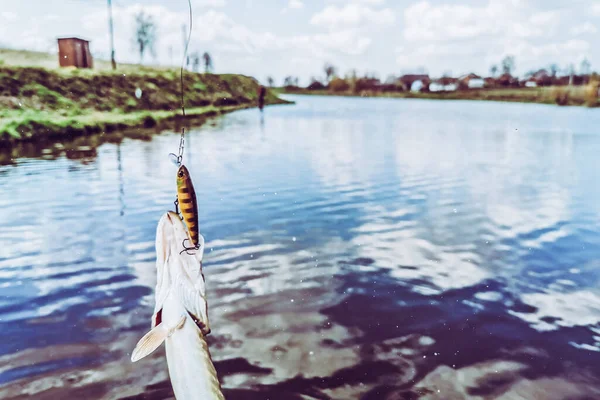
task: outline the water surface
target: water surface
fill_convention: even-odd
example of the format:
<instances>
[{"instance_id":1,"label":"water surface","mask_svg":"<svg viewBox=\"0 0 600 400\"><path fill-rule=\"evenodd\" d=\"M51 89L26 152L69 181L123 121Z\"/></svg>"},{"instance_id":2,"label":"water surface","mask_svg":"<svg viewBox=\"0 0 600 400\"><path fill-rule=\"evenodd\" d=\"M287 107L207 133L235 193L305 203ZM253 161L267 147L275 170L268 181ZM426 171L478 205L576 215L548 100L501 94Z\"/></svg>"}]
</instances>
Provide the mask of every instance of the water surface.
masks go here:
<instances>
[{"instance_id":1,"label":"water surface","mask_svg":"<svg viewBox=\"0 0 600 400\"><path fill-rule=\"evenodd\" d=\"M206 239L205 269L212 329L211 350L229 398L442 398L600 398L600 187L599 183L600 113L593 109L485 102L370 99L290 96L298 104L268 108L262 121L257 110L245 110L219 118L187 134L184 161L191 172L199 199L200 229ZM53 145L34 158L17 158L0 170L0 397L170 398L171 394L162 350L133 366L128 360L134 344L149 328L155 282L154 239L156 224L164 211L173 208L176 169L166 156L178 147L178 133L166 132L146 141L132 139L66 151Z\"/></svg>"}]
</instances>

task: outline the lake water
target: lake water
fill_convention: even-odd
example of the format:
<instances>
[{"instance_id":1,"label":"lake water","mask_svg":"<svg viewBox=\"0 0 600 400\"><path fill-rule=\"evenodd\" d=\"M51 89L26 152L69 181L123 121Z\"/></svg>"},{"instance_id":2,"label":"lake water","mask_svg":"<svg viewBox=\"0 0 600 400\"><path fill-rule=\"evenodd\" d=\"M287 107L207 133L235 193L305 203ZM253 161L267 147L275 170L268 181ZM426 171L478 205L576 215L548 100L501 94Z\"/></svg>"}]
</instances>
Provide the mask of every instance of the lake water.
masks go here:
<instances>
[{"instance_id":1,"label":"lake water","mask_svg":"<svg viewBox=\"0 0 600 400\"><path fill-rule=\"evenodd\" d=\"M184 161L192 175L198 196L200 228L207 241L204 264L212 329L209 345L228 398L285 399L315 398L412 399L513 398L600 399L600 110L489 102L403 100L288 96L298 104L266 108L263 122L255 109L228 114L188 133ZM171 397L163 349L134 365L128 361L132 348L150 326L155 280L155 227L163 212L173 208L176 169L167 155L177 149L179 134L167 131L147 141L130 139L93 148L84 142L68 152L51 146L38 157L20 158L0 167L0 397L162 399Z\"/></svg>"}]
</instances>

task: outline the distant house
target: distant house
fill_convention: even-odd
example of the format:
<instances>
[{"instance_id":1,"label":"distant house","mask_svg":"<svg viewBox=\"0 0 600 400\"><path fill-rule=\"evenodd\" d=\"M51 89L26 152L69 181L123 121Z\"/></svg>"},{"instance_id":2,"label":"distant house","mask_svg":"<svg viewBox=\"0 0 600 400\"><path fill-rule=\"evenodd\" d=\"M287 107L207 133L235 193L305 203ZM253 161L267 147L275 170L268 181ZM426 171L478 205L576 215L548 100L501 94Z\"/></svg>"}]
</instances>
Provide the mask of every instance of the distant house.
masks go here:
<instances>
[{"instance_id":1,"label":"distant house","mask_svg":"<svg viewBox=\"0 0 600 400\"><path fill-rule=\"evenodd\" d=\"M461 88L476 89L483 88L485 85L485 80L481 77L473 73L470 73L470 74L463 76L459 78L459 85Z\"/></svg>"},{"instance_id":2,"label":"distant house","mask_svg":"<svg viewBox=\"0 0 600 400\"><path fill-rule=\"evenodd\" d=\"M424 82L421 80L416 80L411 84L410 91L415 92L419 92L423 90L424 86Z\"/></svg>"},{"instance_id":3,"label":"distant house","mask_svg":"<svg viewBox=\"0 0 600 400\"><path fill-rule=\"evenodd\" d=\"M456 91L458 88L458 79L449 77L443 77L436 80L429 84L429 91L433 92L452 91Z\"/></svg>"},{"instance_id":4,"label":"distant house","mask_svg":"<svg viewBox=\"0 0 600 400\"><path fill-rule=\"evenodd\" d=\"M321 82L314 80L316 81L311 82L307 87L308 90L325 90L327 87L323 84Z\"/></svg>"},{"instance_id":5,"label":"distant house","mask_svg":"<svg viewBox=\"0 0 600 400\"><path fill-rule=\"evenodd\" d=\"M586 83L586 76L582 75L572 75L571 82L571 84L576 85L582 85Z\"/></svg>"},{"instance_id":6,"label":"distant house","mask_svg":"<svg viewBox=\"0 0 600 400\"><path fill-rule=\"evenodd\" d=\"M480 78L476 78L478 79L470 79L468 82L468 87L471 89L477 89L482 88L485 86L485 82L484 79Z\"/></svg>"},{"instance_id":7,"label":"distant house","mask_svg":"<svg viewBox=\"0 0 600 400\"><path fill-rule=\"evenodd\" d=\"M435 81L434 81L430 84L429 89L432 92L438 92L445 91L444 89L444 85L442 85L439 83Z\"/></svg>"},{"instance_id":8,"label":"distant house","mask_svg":"<svg viewBox=\"0 0 600 400\"><path fill-rule=\"evenodd\" d=\"M505 73L496 78L496 85L502 87L514 87L519 85L519 83L518 79L514 77L507 73Z\"/></svg>"},{"instance_id":9,"label":"distant house","mask_svg":"<svg viewBox=\"0 0 600 400\"><path fill-rule=\"evenodd\" d=\"M80 38L72 37L67 37L63 38L58 38L59 65L62 67L93 68L93 59L89 47L89 41Z\"/></svg>"},{"instance_id":10,"label":"distant house","mask_svg":"<svg viewBox=\"0 0 600 400\"><path fill-rule=\"evenodd\" d=\"M426 74L408 74L400 77L399 80L405 91L409 90L414 91L420 91L428 89L430 81L430 77Z\"/></svg>"},{"instance_id":11,"label":"distant house","mask_svg":"<svg viewBox=\"0 0 600 400\"><path fill-rule=\"evenodd\" d=\"M552 85L554 79L548 72L548 71L544 69L540 69L529 76L525 83L525 87L530 87L547 86Z\"/></svg>"},{"instance_id":12,"label":"distant house","mask_svg":"<svg viewBox=\"0 0 600 400\"><path fill-rule=\"evenodd\" d=\"M375 78L363 77L365 78L359 78L355 80L354 85L354 90L359 92L361 91L368 90L375 91L379 89L381 85L381 83L379 79Z\"/></svg>"}]
</instances>

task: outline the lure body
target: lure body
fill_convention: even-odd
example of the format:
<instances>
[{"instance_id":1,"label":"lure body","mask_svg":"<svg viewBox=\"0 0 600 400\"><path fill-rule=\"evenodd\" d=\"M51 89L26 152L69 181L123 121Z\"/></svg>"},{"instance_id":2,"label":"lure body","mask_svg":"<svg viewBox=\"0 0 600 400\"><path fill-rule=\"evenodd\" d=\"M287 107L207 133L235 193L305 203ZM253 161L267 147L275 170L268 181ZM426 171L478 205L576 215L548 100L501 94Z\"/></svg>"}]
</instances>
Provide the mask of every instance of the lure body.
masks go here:
<instances>
[{"instance_id":1,"label":"lure body","mask_svg":"<svg viewBox=\"0 0 600 400\"><path fill-rule=\"evenodd\" d=\"M198 209L196 195L189 172L185 166L181 165L177 172L177 198L181 214L188 231L192 247L197 248L199 242Z\"/></svg>"}]
</instances>

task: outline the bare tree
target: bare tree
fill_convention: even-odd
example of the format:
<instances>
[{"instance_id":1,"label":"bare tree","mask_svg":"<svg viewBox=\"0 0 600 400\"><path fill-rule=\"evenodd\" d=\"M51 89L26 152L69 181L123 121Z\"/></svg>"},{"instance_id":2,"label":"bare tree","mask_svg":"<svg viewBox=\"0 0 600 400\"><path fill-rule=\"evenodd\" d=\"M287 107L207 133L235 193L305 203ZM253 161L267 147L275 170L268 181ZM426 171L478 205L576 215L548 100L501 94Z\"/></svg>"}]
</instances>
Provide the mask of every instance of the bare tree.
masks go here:
<instances>
[{"instance_id":1,"label":"bare tree","mask_svg":"<svg viewBox=\"0 0 600 400\"><path fill-rule=\"evenodd\" d=\"M512 73L515 67L515 57L511 55L507 55L502 61L502 70L504 74L507 74L512 75Z\"/></svg>"},{"instance_id":2,"label":"bare tree","mask_svg":"<svg viewBox=\"0 0 600 400\"><path fill-rule=\"evenodd\" d=\"M492 77L495 77L497 73L498 69L498 66L496 65L492 65L490 68L490 73Z\"/></svg>"},{"instance_id":3,"label":"bare tree","mask_svg":"<svg viewBox=\"0 0 600 400\"><path fill-rule=\"evenodd\" d=\"M328 63L326 63L324 67L324 71L326 75L326 80L329 81L334 77L336 73L336 69L332 64Z\"/></svg>"},{"instance_id":4,"label":"bare tree","mask_svg":"<svg viewBox=\"0 0 600 400\"><path fill-rule=\"evenodd\" d=\"M274 80L272 76L268 76L267 79L267 83L269 87L273 87L274 85Z\"/></svg>"},{"instance_id":5,"label":"bare tree","mask_svg":"<svg viewBox=\"0 0 600 400\"><path fill-rule=\"evenodd\" d=\"M194 72L198 72L200 71L201 57L199 53L200 52L195 52L190 55L190 59L192 66L192 71Z\"/></svg>"},{"instance_id":6,"label":"bare tree","mask_svg":"<svg viewBox=\"0 0 600 400\"><path fill-rule=\"evenodd\" d=\"M583 75L589 75L591 70L591 65L590 61L586 58L584 58L581 63L580 66L580 73Z\"/></svg>"},{"instance_id":7,"label":"bare tree","mask_svg":"<svg viewBox=\"0 0 600 400\"><path fill-rule=\"evenodd\" d=\"M205 68L205 72L208 73L213 70L213 64L211 55L207 52L205 52L202 56L204 63Z\"/></svg>"},{"instance_id":8,"label":"bare tree","mask_svg":"<svg viewBox=\"0 0 600 400\"><path fill-rule=\"evenodd\" d=\"M147 49L155 57L156 30L157 32L156 24L153 18L142 10L135 15L135 22L136 26L135 35L135 40L140 56L140 62L142 63Z\"/></svg>"},{"instance_id":9,"label":"bare tree","mask_svg":"<svg viewBox=\"0 0 600 400\"><path fill-rule=\"evenodd\" d=\"M556 77L559 70L559 66L555 63L552 63L549 67L549 71L551 76L554 77Z\"/></svg>"},{"instance_id":10,"label":"bare tree","mask_svg":"<svg viewBox=\"0 0 600 400\"><path fill-rule=\"evenodd\" d=\"M284 86L292 86L293 84L293 77L289 76L286 76L284 80Z\"/></svg>"}]
</instances>

